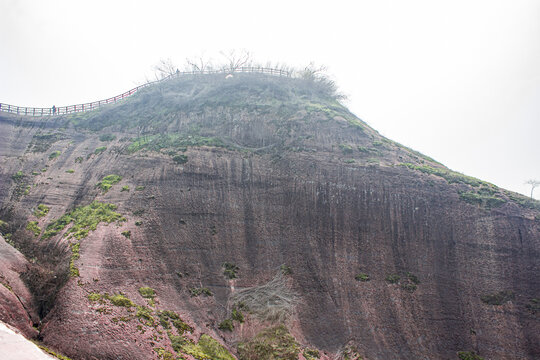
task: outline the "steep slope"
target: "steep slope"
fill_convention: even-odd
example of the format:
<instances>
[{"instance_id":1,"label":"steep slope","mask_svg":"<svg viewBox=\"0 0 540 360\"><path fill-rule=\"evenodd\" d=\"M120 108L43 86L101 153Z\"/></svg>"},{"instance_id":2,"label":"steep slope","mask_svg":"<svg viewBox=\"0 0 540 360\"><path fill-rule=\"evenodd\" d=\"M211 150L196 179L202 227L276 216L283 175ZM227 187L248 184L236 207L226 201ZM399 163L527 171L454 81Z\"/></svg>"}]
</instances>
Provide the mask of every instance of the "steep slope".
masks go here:
<instances>
[{"instance_id":1,"label":"steep slope","mask_svg":"<svg viewBox=\"0 0 540 360\"><path fill-rule=\"evenodd\" d=\"M341 105L325 85L308 80L239 73L230 79L219 74L187 76L147 88L119 105L73 116L38 119L0 115L0 216L14 245L36 264L23 275L35 299L35 305L42 322L39 339L75 359L127 359L172 358L175 353L191 358L232 358L217 341L241 359L262 358L256 349L273 349L272 340L282 345L280 358L318 356L373 359L458 359L458 352L476 352L488 359L532 359L540 357L539 295L540 204L484 182L451 171L431 159L384 138Z\"/></svg>"}]
</instances>

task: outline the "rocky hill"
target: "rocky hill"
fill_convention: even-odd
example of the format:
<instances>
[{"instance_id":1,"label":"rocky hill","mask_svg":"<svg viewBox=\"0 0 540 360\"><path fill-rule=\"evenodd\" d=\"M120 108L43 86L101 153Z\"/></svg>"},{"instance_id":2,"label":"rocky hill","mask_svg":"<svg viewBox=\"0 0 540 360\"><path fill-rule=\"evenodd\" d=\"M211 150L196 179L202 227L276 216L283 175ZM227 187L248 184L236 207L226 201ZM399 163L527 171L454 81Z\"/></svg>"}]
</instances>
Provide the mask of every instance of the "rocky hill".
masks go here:
<instances>
[{"instance_id":1,"label":"rocky hill","mask_svg":"<svg viewBox=\"0 0 540 360\"><path fill-rule=\"evenodd\" d=\"M0 259L0 318L52 350L75 359L450 359L536 359L540 357L540 261L540 203L450 170L432 159L385 138L348 111L325 82L254 74L184 76L144 89L120 104L76 115L34 118L0 114Z\"/></svg>"}]
</instances>

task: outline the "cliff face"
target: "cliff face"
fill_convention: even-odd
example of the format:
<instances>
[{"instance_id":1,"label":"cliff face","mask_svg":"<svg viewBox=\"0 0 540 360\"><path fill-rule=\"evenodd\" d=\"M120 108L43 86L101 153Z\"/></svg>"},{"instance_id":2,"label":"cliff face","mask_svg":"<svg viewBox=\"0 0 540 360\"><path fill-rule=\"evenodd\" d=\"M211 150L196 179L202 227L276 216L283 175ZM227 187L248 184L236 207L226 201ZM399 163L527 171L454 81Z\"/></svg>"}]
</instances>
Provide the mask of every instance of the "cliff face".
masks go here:
<instances>
[{"instance_id":1,"label":"cliff face","mask_svg":"<svg viewBox=\"0 0 540 360\"><path fill-rule=\"evenodd\" d=\"M309 349L320 349L319 356L373 359L457 359L460 351L475 352L488 359L534 359L540 357L539 295L540 215L538 203L479 180L451 172L433 160L380 136L336 101L315 82L245 74L226 80L222 75L185 77L145 90L124 103L92 113L49 119L31 119L0 115L0 218L7 223L3 232L34 264L35 270L19 269L34 295L34 309L42 318L39 339L75 359L148 359L183 353L192 358L203 358L184 344L200 346L203 333L219 341L240 358L258 358L246 349L251 339L262 330L283 322L296 340L300 358L309 358ZM118 218L102 209L91 211L91 204L114 204ZM249 289L244 309L236 297L245 289L266 284L266 288ZM175 329L170 313L176 314L190 330ZM184 346L175 345L174 336L183 336ZM228 318L234 327L230 332L222 322ZM103 180L106 175L119 175L117 179Z\"/></svg>"}]
</instances>

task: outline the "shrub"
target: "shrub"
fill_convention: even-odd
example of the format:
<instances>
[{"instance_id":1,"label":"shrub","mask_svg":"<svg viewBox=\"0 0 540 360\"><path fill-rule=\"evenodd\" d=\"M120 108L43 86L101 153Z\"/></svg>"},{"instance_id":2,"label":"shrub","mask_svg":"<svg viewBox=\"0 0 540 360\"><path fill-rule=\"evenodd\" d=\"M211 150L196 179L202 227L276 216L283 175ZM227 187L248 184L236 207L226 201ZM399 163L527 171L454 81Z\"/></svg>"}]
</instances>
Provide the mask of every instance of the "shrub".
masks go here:
<instances>
[{"instance_id":1,"label":"shrub","mask_svg":"<svg viewBox=\"0 0 540 360\"><path fill-rule=\"evenodd\" d=\"M41 228L38 226L38 222L36 221L29 221L25 229L30 231L35 235L33 236L38 237L39 236L41 232Z\"/></svg>"},{"instance_id":2,"label":"shrub","mask_svg":"<svg viewBox=\"0 0 540 360\"><path fill-rule=\"evenodd\" d=\"M121 192L127 191L128 193L130 190L128 185L126 185L122 187Z\"/></svg>"},{"instance_id":3,"label":"shrub","mask_svg":"<svg viewBox=\"0 0 540 360\"><path fill-rule=\"evenodd\" d=\"M305 350L304 348L303 355L305 359L306 357L306 360L315 360L320 358L320 354L318 350L314 349L306 348Z\"/></svg>"},{"instance_id":4,"label":"shrub","mask_svg":"<svg viewBox=\"0 0 540 360\"><path fill-rule=\"evenodd\" d=\"M135 224L137 226L141 226L142 225L142 221L136 221Z\"/></svg>"},{"instance_id":5,"label":"shrub","mask_svg":"<svg viewBox=\"0 0 540 360\"><path fill-rule=\"evenodd\" d=\"M231 315L231 319L238 322L243 323L244 321L244 317L241 311L235 307L233 307Z\"/></svg>"},{"instance_id":6,"label":"shrub","mask_svg":"<svg viewBox=\"0 0 540 360\"><path fill-rule=\"evenodd\" d=\"M116 136L113 134L104 134L99 137L99 140L103 142L112 141L116 139Z\"/></svg>"},{"instance_id":7,"label":"shrub","mask_svg":"<svg viewBox=\"0 0 540 360\"><path fill-rule=\"evenodd\" d=\"M80 157L76 157L75 159L75 163L82 163L84 159L85 158L78 156Z\"/></svg>"},{"instance_id":8,"label":"shrub","mask_svg":"<svg viewBox=\"0 0 540 360\"><path fill-rule=\"evenodd\" d=\"M501 305L505 303L514 299L514 293L511 291L500 291L500 292L492 294L481 296L481 300L485 303L491 305Z\"/></svg>"},{"instance_id":9,"label":"shrub","mask_svg":"<svg viewBox=\"0 0 540 360\"><path fill-rule=\"evenodd\" d=\"M218 328L223 331L233 331L234 327L233 320L231 319L224 319L218 326Z\"/></svg>"},{"instance_id":10,"label":"shrub","mask_svg":"<svg viewBox=\"0 0 540 360\"><path fill-rule=\"evenodd\" d=\"M420 281L417 276L412 273L408 272L407 273L407 277L409 281L416 285L420 284Z\"/></svg>"},{"instance_id":11,"label":"shrub","mask_svg":"<svg viewBox=\"0 0 540 360\"><path fill-rule=\"evenodd\" d=\"M188 159L186 155L180 154L182 155L177 155L173 156L172 160L176 163L178 164L182 164L187 163Z\"/></svg>"},{"instance_id":12,"label":"shrub","mask_svg":"<svg viewBox=\"0 0 540 360\"><path fill-rule=\"evenodd\" d=\"M131 231L127 230L128 231L123 231L121 234L127 238L129 239L131 236Z\"/></svg>"},{"instance_id":13,"label":"shrub","mask_svg":"<svg viewBox=\"0 0 540 360\"><path fill-rule=\"evenodd\" d=\"M46 216L50 209L46 205L42 204L39 204L33 213L34 215L35 216L39 218Z\"/></svg>"},{"instance_id":14,"label":"shrub","mask_svg":"<svg viewBox=\"0 0 540 360\"><path fill-rule=\"evenodd\" d=\"M21 182L25 177L24 173L21 171L19 171L12 175L12 179L16 182Z\"/></svg>"},{"instance_id":15,"label":"shrub","mask_svg":"<svg viewBox=\"0 0 540 360\"><path fill-rule=\"evenodd\" d=\"M149 287L140 287L139 290L138 290L142 297L150 299L153 299L156 295L155 290Z\"/></svg>"},{"instance_id":16,"label":"shrub","mask_svg":"<svg viewBox=\"0 0 540 360\"><path fill-rule=\"evenodd\" d=\"M69 169L64 172L69 173L71 174L75 172L73 169Z\"/></svg>"},{"instance_id":17,"label":"shrub","mask_svg":"<svg viewBox=\"0 0 540 360\"><path fill-rule=\"evenodd\" d=\"M206 334L202 334L198 342L199 347L203 351L205 355L205 359L222 360L234 360L235 358L217 341Z\"/></svg>"},{"instance_id":18,"label":"shrub","mask_svg":"<svg viewBox=\"0 0 540 360\"><path fill-rule=\"evenodd\" d=\"M91 292L93 293L88 294L87 297L89 301L94 302L102 302L104 301L103 297L104 296L99 293Z\"/></svg>"},{"instance_id":19,"label":"shrub","mask_svg":"<svg viewBox=\"0 0 540 360\"><path fill-rule=\"evenodd\" d=\"M396 274L390 274L384 279L388 282L392 284L395 284L399 282L400 278L400 276Z\"/></svg>"},{"instance_id":20,"label":"shrub","mask_svg":"<svg viewBox=\"0 0 540 360\"><path fill-rule=\"evenodd\" d=\"M196 297L200 295L203 295L207 297L212 296L213 296L213 294L209 289L205 287L200 287L202 288L191 288L189 289L191 297Z\"/></svg>"},{"instance_id":21,"label":"shrub","mask_svg":"<svg viewBox=\"0 0 540 360\"><path fill-rule=\"evenodd\" d=\"M99 187L105 193L115 184L121 181L122 177L118 175L112 174L104 177L103 177L101 181L96 184L96 187Z\"/></svg>"},{"instance_id":22,"label":"shrub","mask_svg":"<svg viewBox=\"0 0 540 360\"><path fill-rule=\"evenodd\" d=\"M368 274L364 273L360 273L356 275L355 278L356 281L364 281L362 282L370 281L370 278Z\"/></svg>"},{"instance_id":23,"label":"shrub","mask_svg":"<svg viewBox=\"0 0 540 360\"><path fill-rule=\"evenodd\" d=\"M292 269L288 266L284 264L280 266L280 270L283 275L291 275L292 273Z\"/></svg>"},{"instance_id":24,"label":"shrub","mask_svg":"<svg viewBox=\"0 0 540 360\"><path fill-rule=\"evenodd\" d=\"M61 154L61 152L59 151L55 151L53 152L49 155L49 159L51 160L56 158L60 156Z\"/></svg>"},{"instance_id":25,"label":"shrub","mask_svg":"<svg viewBox=\"0 0 540 360\"><path fill-rule=\"evenodd\" d=\"M224 275L229 279L233 279L237 278L237 272L239 271L239 267L237 266L233 263L225 262L223 265L224 271Z\"/></svg>"},{"instance_id":26,"label":"shrub","mask_svg":"<svg viewBox=\"0 0 540 360\"><path fill-rule=\"evenodd\" d=\"M145 189L145 186L144 186L138 185L140 186L136 186L135 190L137 191L141 191Z\"/></svg>"},{"instance_id":27,"label":"shrub","mask_svg":"<svg viewBox=\"0 0 540 360\"><path fill-rule=\"evenodd\" d=\"M355 163L355 160L353 159L346 159L342 161L345 162L343 163L350 164Z\"/></svg>"},{"instance_id":28,"label":"shrub","mask_svg":"<svg viewBox=\"0 0 540 360\"><path fill-rule=\"evenodd\" d=\"M402 285L401 283L401 288L405 290L410 292L414 292L417 288L417 285L413 283L403 283Z\"/></svg>"},{"instance_id":29,"label":"shrub","mask_svg":"<svg viewBox=\"0 0 540 360\"><path fill-rule=\"evenodd\" d=\"M97 155L99 155L106 151L107 147L105 146L101 146L103 147L99 147L94 150L94 154Z\"/></svg>"},{"instance_id":30,"label":"shrub","mask_svg":"<svg viewBox=\"0 0 540 360\"><path fill-rule=\"evenodd\" d=\"M533 314L540 312L540 299L536 298L532 298L534 299L530 299L530 303L526 305L527 310Z\"/></svg>"},{"instance_id":31,"label":"shrub","mask_svg":"<svg viewBox=\"0 0 540 360\"><path fill-rule=\"evenodd\" d=\"M351 154L353 151L353 147L351 145L347 144L339 144L339 147L343 154Z\"/></svg>"}]
</instances>

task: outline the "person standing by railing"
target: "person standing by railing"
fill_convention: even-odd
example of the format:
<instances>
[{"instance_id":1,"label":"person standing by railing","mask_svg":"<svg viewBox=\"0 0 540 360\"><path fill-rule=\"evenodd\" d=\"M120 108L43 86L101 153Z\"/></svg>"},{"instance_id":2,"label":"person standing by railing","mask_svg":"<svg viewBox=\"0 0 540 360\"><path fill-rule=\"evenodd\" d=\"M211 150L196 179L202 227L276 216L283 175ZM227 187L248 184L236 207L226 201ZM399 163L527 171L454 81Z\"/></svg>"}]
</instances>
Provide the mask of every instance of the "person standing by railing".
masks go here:
<instances>
[{"instance_id":1,"label":"person standing by railing","mask_svg":"<svg viewBox=\"0 0 540 360\"><path fill-rule=\"evenodd\" d=\"M52 112L54 116L56 113L56 108L54 104L52 107Z\"/></svg>"}]
</instances>

